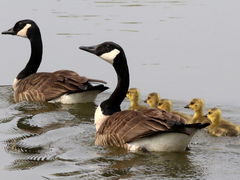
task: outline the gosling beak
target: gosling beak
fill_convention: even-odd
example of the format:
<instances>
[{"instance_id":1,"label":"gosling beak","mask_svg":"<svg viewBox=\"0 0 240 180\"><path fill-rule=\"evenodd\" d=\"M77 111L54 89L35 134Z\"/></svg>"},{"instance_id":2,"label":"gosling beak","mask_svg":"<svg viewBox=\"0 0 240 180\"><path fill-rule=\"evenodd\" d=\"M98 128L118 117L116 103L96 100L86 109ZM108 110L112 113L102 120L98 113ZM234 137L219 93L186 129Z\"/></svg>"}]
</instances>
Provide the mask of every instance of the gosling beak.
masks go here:
<instances>
[{"instance_id":1,"label":"gosling beak","mask_svg":"<svg viewBox=\"0 0 240 180\"><path fill-rule=\"evenodd\" d=\"M185 106L183 107L189 109L189 105L187 105Z\"/></svg>"},{"instance_id":2,"label":"gosling beak","mask_svg":"<svg viewBox=\"0 0 240 180\"><path fill-rule=\"evenodd\" d=\"M16 35L16 34L13 29L13 28L10 29L6 31L3 31L2 34L5 34Z\"/></svg>"},{"instance_id":3,"label":"gosling beak","mask_svg":"<svg viewBox=\"0 0 240 180\"><path fill-rule=\"evenodd\" d=\"M96 53L97 46L80 46L79 49L86 51L93 54L98 55L96 54L97 52Z\"/></svg>"},{"instance_id":4,"label":"gosling beak","mask_svg":"<svg viewBox=\"0 0 240 180\"><path fill-rule=\"evenodd\" d=\"M202 117L208 118L207 115L205 115Z\"/></svg>"},{"instance_id":5,"label":"gosling beak","mask_svg":"<svg viewBox=\"0 0 240 180\"><path fill-rule=\"evenodd\" d=\"M147 103L147 100L144 100L144 103Z\"/></svg>"}]
</instances>

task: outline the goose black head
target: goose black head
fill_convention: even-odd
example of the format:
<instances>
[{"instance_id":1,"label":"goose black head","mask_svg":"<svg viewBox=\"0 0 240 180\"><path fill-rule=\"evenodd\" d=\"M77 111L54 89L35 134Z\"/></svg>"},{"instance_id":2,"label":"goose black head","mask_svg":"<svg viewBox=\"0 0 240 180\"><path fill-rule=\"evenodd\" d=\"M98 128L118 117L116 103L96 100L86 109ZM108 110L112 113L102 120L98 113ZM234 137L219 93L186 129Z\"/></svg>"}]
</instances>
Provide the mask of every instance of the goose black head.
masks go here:
<instances>
[{"instance_id":1,"label":"goose black head","mask_svg":"<svg viewBox=\"0 0 240 180\"><path fill-rule=\"evenodd\" d=\"M116 61L116 59L122 59L120 58L116 58L118 57L122 54L124 54L123 49L117 44L113 42L105 42L98 45L92 46L82 46L78 48L80 49L89 52L96 55L100 57L104 60L112 64L114 64Z\"/></svg>"},{"instance_id":2,"label":"goose black head","mask_svg":"<svg viewBox=\"0 0 240 180\"><path fill-rule=\"evenodd\" d=\"M14 26L14 27L9 29L9 30L2 32L2 34L6 34L15 35L31 39L32 35L33 37L35 33L39 33L40 32L38 27L36 23L34 21L27 19L26 20L22 20L17 22Z\"/></svg>"}]
</instances>

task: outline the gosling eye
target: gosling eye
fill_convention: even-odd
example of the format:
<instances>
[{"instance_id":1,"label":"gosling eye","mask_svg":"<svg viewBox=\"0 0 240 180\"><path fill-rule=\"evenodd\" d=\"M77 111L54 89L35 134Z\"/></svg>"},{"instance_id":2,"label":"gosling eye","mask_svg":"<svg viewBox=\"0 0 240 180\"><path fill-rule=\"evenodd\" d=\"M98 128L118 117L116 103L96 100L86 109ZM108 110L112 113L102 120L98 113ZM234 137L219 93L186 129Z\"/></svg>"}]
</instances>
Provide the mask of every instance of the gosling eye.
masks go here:
<instances>
[{"instance_id":1,"label":"gosling eye","mask_svg":"<svg viewBox=\"0 0 240 180\"><path fill-rule=\"evenodd\" d=\"M213 114L211 113L213 112L208 112L209 115Z\"/></svg>"},{"instance_id":2,"label":"gosling eye","mask_svg":"<svg viewBox=\"0 0 240 180\"><path fill-rule=\"evenodd\" d=\"M190 105L193 105L194 103L195 102L190 102Z\"/></svg>"}]
</instances>

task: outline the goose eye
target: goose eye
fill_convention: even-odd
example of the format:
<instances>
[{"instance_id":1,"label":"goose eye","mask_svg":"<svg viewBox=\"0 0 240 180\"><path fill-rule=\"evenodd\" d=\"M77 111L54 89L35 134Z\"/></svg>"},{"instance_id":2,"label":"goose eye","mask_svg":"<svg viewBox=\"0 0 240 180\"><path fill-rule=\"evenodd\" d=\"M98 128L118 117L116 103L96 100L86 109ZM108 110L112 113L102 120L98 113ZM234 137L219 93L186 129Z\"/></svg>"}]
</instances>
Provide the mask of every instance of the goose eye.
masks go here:
<instances>
[{"instance_id":1,"label":"goose eye","mask_svg":"<svg viewBox=\"0 0 240 180\"><path fill-rule=\"evenodd\" d=\"M21 21L18 25L20 29L24 27L24 25Z\"/></svg>"},{"instance_id":2,"label":"goose eye","mask_svg":"<svg viewBox=\"0 0 240 180\"><path fill-rule=\"evenodd\" d=\"M110 50L110 45L108 43L106 46L107 51L108 50Z\"/></svg>"}]
</instances>

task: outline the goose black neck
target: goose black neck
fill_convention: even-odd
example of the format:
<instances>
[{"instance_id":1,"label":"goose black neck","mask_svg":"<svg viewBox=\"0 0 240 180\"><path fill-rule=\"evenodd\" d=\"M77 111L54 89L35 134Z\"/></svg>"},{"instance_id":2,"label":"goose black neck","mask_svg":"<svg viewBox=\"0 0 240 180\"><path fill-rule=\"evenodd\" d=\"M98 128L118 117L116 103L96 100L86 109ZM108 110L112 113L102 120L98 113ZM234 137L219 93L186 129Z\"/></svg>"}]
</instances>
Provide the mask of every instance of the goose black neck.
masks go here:
<instances>
[{"instance_id":1,"label":"goose black neck","mask_svg":"<svg viewBox=\"0 0 240 180\"><path fill-rule=\"evenodd\" d=\"M18 74L17 79L22 79L32 74L36 73L40 65L42 58L43 45L42 44L41 35L39 29L36 29L34 33L32 34L31 35L29 39L30 40L31 48L31 55L29 60L27 64L23 70Z\"/></svg>"},{"instance_id":2,"label":"goose black neck","mask_svg":"<svg viewBox=\"0 0 240 180\"><path fill-rule=\"evenodd\" d=\"M121 111L121 110L120 106L125 97L129 87L129 72L126 57L124 53L121 53L115 58L113 66L117 74L118 82L117 80L117 85L114 91L109 98L105 101L101 103L101 109L103 110L103 114L107 115L111 115L116 112Z\"/></svg>"}]
</instances>

